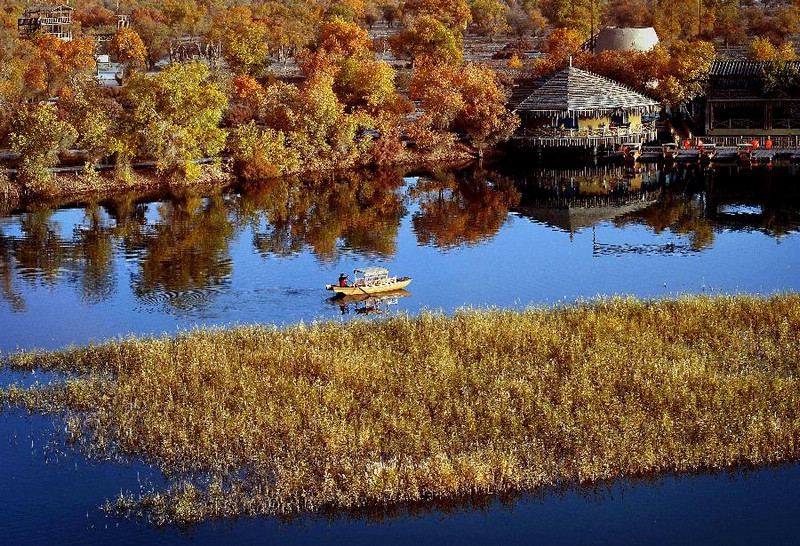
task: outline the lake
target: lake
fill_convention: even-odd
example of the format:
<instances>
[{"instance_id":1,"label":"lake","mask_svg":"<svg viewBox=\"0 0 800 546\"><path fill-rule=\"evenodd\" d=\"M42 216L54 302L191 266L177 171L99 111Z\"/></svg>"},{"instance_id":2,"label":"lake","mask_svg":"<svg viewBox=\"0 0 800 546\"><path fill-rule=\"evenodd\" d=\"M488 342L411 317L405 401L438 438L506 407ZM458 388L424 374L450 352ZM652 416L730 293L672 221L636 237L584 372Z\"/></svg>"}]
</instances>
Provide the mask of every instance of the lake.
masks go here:
<instances>
[{"instance_id":1,"label":"lake","mask_svg":"<svg viewBox=\"0 0 800 546\"><path fill-rule=\"evenodd\" d=\"M620 295L657 298L689 294L765 294L800 290L800 185L796 166L716 167L527 166L520 163L482 169L366 173L271 181L211 195L150 196L130 195L107 200L13 211L0 218L0 350L56 348L134 334L168 334L196 326L372 318L395 312L452 311L465 306L519 308ZM743 543L788 542L798 535L800 469L796 464L727 474L667 477L610 484L595 490L546 491L510 499L474 499L445 506L400 507L385 514L335 514L329 518L306 516L288 522L270 518L213 523L182 531L104 517L97 507L123 490L156 487L164 481L157 470L142 464L90 461L63 446L58 437L59 421L7 411L0 415L0 455L5 471L0 479L0 542L138 543L144 541L215 543L221 538L272 543L409 541L464 542L677 542L686 540ZM324 285L360 266L380 266L415 279L404 294L353 302L330 301ZM46 375L0 373L0 385L47 380Z\"/></svg>"}]
</instances>

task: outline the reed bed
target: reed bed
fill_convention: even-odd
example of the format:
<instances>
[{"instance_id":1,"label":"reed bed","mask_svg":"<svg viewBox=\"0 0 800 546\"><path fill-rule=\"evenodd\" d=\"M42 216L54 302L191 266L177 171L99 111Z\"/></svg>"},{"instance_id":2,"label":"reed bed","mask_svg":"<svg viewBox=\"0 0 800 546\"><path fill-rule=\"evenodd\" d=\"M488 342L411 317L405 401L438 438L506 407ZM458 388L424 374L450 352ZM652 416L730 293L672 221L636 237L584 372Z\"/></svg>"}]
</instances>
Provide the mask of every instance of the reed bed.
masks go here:
<instances>
[{"instance_id":1,"label":"reed bed","mask_svg":"<svg viewBox=\"0 0 800 546\"><path fill-rule=\"evenodd\" d=\"M402 502L530 490L543 486L594 482L626 476L764 464L797 459L800 448L800 295L790 294L763 299L743 296L643 302L631 299L611 299L565 307L522 311L462 310L451 316L432 313L367 322L302 324L284 329L260 326L196 330L158 339L130 339L58 352L21 353L10 356L8 365L21 369L58 370L78 374L63 384L31 389L6 388L6 403L67 413L67 430L96 451L155 461L174 481L170 490L120 498L109 508L127 513L145 513L158 522L188 523L215 517L358 508Z\"/></svg>"}]
</instances>

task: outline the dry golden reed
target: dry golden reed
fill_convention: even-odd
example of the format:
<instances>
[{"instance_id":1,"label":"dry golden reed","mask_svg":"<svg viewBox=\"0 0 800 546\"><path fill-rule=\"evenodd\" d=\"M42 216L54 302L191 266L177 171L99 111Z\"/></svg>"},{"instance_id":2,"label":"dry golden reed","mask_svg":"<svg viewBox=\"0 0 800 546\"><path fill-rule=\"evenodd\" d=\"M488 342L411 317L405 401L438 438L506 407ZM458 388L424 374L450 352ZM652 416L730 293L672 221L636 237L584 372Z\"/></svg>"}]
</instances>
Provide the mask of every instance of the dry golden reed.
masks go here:
<instances>
[{"instance_id":1,"label":"dry golden reed","mask_svg":"<svg viewBox=\"0 0 800 546\"><path fill-rule=\"evenodd\" d=\"M673 301L604 300L561 308L516 311L463 309L452 316L428 313L415 317L397 316L378 322L321 323L280 329L263 326L197 330L159 339L133 339L51 353L22 353L10 357L11 366L78 372L64 384L42 389L26 403L18 389L5 389L8 402L49 410L58 407L70 410L70 432L83 436L93 448L152 460L176 479L170 491L117 499L116 510L146 512L157 521L187 522L238 514L279 514L486 493L528 490L544 485L590 482L648 473L764 464L798 458L800 447L800 296L793 294L764 299L749 297L688 297Z\"/></svg>"}]
</instances>

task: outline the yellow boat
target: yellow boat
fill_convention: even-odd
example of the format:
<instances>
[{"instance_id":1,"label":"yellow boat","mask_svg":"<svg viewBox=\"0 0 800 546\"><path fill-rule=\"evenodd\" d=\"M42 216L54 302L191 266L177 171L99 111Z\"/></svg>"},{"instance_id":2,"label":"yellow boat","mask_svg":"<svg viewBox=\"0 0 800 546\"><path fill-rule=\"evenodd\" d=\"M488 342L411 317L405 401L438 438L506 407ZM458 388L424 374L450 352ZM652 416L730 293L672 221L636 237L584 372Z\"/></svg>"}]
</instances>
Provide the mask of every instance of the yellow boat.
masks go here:
<instances>
[{"instance_id":1,"label":"yellow boat","mask_svg":"<svg viewBox=\"0 0 800 546\"><path fill-rule=\"evenodd\" d=\"M326 285L326 289L334 292L338 295L349 296L374 294L392 291L400 290L406 287L413 280L409 277L389 277L388 270L384 268L374 267L354 269L354 282L345 286L335 285Z\"/></svg>"}]
</instances>

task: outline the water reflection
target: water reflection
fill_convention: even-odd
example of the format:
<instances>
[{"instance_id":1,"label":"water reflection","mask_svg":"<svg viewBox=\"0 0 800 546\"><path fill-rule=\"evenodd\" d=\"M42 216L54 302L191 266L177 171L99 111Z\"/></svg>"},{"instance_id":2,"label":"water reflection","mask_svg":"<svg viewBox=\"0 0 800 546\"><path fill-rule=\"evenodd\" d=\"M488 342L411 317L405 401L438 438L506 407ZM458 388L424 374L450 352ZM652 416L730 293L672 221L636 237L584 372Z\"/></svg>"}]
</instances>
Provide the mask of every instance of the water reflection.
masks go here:
<instances>
[{"instance_id":1,"label":"water reflection","mask_svg":"<svg viewBox=\"0 0 800 546\"><path fill-rule=\"evenodd\" d=\"M336 177L329 176L312 179L283 179L244 186L240 199L235 204L235 213L243 221L254 227L253 245L262 255L284 257L299 253L309 246L321 261L336 261L342 247L361 251L372 256L392 256L396 251L396 240L401 219L407 213L400 188L405 184L400 172L388 170L379 172L355 172Z\"/></svg>"},{"instance_id":2,"label":"water reflection","mask_svg":"<svg viewBox=\"0 0 800 546\"><path fill-rule=\"evenodd\" d=\"M229 247L236 228L229 218L229 208L224 197L217 195L207 199L192 197L158 205L158 219L146 233L144 245L139 252L139 271L133 278L134 294L147 304L163 298L171 306L179 309L201 305L221 286L227 283L233 268Z\"/></svg>"},{"instance_id":3,"label":"water reflection","mask_svg":"<svg viewBox=\"0 0 800 546\"><path fill-rule=\"evenodd\" d=\"M396 308L401 298L411 297L411 293L406 290L402 289L378 294L364 294L343 296L339 295L329 298L326 301L331 305L338 306L342 315L346 315L352 312L356 314L366 315L377 314L385 314Z\"/></svg>"},{"instance_id":4,"label":"water reflection","mask_svg":"<svg viewBox=\"0 0 800 546\"><path fill-rule=\"evenodd\" d=\"M524 165L505 165L495 169L480 168L427 172L406 179L400 170L350 172L343 175L280 179L242 186L234 193L169 198L129 195L76 208L36 207L0 219L0 289L12 312L26 312L26 291L70 286L83 304L92 305L115 299L122 283L129 283L132 296L146 309L178 314L207 307L223 293L230 292L241 251L276 262L308 253L324 267L345 260L357 260L358 265L395 259L404 220L417 245L447 251L488 243L498 236L514 213L573 236L582 230L592 227L592 256L637 255L689 255L710 250L722 231L758 231L779 240L800 228L800 191L791 168L676 168L597 166L569 169L532 168ZM606 224L624 232L629 228L642 227L655 236L622 241L594 232L594 227ZM341 312L358 313L356 306L348 304Z\"/></svg>"},{"instance_id":5,"label":"water reflection","mask_svg":"<svg viewBox=\"0 0 800 546\"><path fill-rule=\"evenodd\" d=\"M519 204L520 194L512 180L495 172L482 169L460 172L435 172L420 179L408 193L418 202L419 211L414 213L412 219L414 231L420 244L446 249L481 242L495 236L508 217L509 208Z\"/></svg>"}]
</instances>

